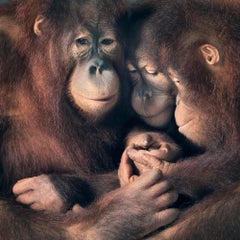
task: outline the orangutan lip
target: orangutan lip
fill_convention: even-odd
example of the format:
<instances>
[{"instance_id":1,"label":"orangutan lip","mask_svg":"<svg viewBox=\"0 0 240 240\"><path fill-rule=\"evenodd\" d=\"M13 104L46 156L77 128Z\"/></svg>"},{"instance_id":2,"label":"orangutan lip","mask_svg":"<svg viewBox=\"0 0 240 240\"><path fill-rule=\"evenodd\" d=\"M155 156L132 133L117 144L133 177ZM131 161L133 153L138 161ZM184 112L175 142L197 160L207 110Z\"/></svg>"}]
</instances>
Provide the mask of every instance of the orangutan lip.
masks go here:
<instances>
[{"instance_id":1,"label":"orangutan lip","mask_svg":"<svg viewBox=\"0 0 240 240\"><path fill-rule=\"evenodd\" d=\"M87 100L98 102L106 103L112 101L117 97L118 93L116 93L108 97L100 98L90 98L80 94L79 93L75 91L75 94L82 98L89 99Z\"/></svg>"},{"instance_id":2,"label":"orangutan lip","mask_svg":"<svg viewBox=\"0 0 240 240\"><path fill-rule=\"evenodd\" d=\"M161 114L166 110L164 108L164 110L155 114L150 115L138 114L140 117L148 119L153 118Z\"/></svg>"},{"instance_id":3,"label":"orangutan lip","mask_svg":"<svg viewBox=\"0 0 240 240\"><path fill-rule=\"evenodd\" d=\"M116 96L116 94L113 95L109 97L96 99L90 99L90 100L98 102L108 102L113 100Z\"/></svg>"}]
</instances>

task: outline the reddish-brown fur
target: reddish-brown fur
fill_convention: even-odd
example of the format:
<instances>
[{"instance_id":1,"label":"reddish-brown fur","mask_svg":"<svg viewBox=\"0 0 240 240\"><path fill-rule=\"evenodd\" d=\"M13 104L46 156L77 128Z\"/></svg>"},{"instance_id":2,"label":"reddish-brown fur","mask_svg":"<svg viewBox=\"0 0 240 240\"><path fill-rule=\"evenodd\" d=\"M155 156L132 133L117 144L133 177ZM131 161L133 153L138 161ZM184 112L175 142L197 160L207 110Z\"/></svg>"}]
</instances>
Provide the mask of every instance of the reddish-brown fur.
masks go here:
<instances>
[{"instance_id":1,"label":"reddish-brown fur","mask_svg":"<svg viewBox=\"0 0 240 240\"><path fill-rule=\"evenodd\" d=\"M239 38L240 5L238 1L176 0L178 1L144 1L135 8L132 15L134 23L133 28L139 27L138 42L142 35L142 41L146 41L146 51L152 55L149 50L149 42L154 43L158 68L168 76L177 87L178 99L175 115L179 129L202 153L196 156L187 158L174 164L168 163L159 166L166 178L170 180L178 192L189 196L197 202L183 212L178 221L164 231L154 235L148 239L172 239L176 240L207 239L238 239L240 234L239 208L240 190L240 154L239 150L240 138L240 104L239 100L240 90L239 80L240 76L239 65L240 46ZM129 158L142 162L151 160L150 158L139 156L136 151L129 153ZM187 128L186 118L195 119ZM184 103L192 112L182 111ZM201 48L207 44L207 50ZM144 20L137 21L139 16Z\"/></svg>"},{"instance_id":2,"label":"reddish-brown fur","mask_svg":"<svg viewBox=\"0 0 240 240\"><path fill-rule=\"evenodd\" d=\"M129 109L124 100L128 91L124 76L124 35L123 30L126 14L126 7L123 1L45 0L20 0L0 7L0 146L1 163L0 168L0 236L2 240L58 239L137 239L174 220L177 214L176 210L163 211L159 206L159 197L154 190L161 177L159 170L153 170L133 183L109 193L88 207L61 215L57 215L34 211L16 202L11 191L13 184L20 179L46 173L61 184L56 185L67 200L85 205L93 200L92 191L100 184L99 194L109 191L119 185L116 176L110 181L101 175L97 181L94 173L108 172L116 168L121 150L122 139L127 127L125 123L128 119ZM83 99L89 103L84 105L79 99ZM118 91L112 96L111 88ZM87 97L95 89L94 96ZM77 93L84 93L83 88L87 93L83 96ZM98 94L101 98L92 99Z\"/></svg>"},{"instance_id":3,"label":"reddish-brown fur","mask_svg":"<svg viewBox=\"0 0 240 240\"><path fill-rule=\"evenodd\" d=\"M73 106L68 88L68 78L75 63L73 59L69 58L66 45L71 33L66 29L74 28L74 21L77 21L77 11L74 19L70 19L68 11L73 7L80 8L76 3L72 6L67 2L54 3L50 9L50 1L38 1L38 3L30 1L22 1L1 7L1 58L0 62L1 78L0 100L1 104L0 112L1 118L1 196L11 197L11 187L16 181L25 177L29 177L43 173L53 174L62 173L81 174L106 172L115 169L121 152L121 140L124 135L124 123L128 116L123 111L119 111L122 101L106 116L106 120L95 122L83 115L77 107ZM50 19L51 27L42 23L43 35L39 37L34 34L33 29L35 18L41 14L50 14L54 18L57 14L57 21ZM123 68L123 58L120 62L115 64L116 71L120 74ZM120 118L112 120L114 114L118 114Z\"/></svg>"}]
</instances>

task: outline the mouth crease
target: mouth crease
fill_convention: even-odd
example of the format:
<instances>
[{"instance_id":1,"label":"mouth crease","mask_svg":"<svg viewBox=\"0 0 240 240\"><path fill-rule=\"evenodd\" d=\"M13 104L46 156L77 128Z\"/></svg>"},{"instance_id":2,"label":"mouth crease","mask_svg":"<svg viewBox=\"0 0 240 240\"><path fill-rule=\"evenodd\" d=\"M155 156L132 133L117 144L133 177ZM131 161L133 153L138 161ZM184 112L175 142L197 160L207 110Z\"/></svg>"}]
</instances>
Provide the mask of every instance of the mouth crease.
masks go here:
<instances>
[{"instance_id":1,"label":"mouth crease","mask_svg":"<svg viewBox=\"0 0 240 240\"><path fill-rule=\"evenodd\" d=\"M109 97L96 99L91 99L89 100L100 101L109 101L115 97L116 95L117 94L113 95Z\"/></svg>"},{"instance_id":2,"label":"mouth crease","mask_svg":"<svg viewBox=\"0 0 240 240\"><path fill-rule=\"evenodd\" d=\"M78 93L77 91L73 91L73 92L81 97L91 100L96 101L109 101L114 98L117 94L117 93L110 96L111 97L97 98L99 99L89 98L87 97Z\"/></svg>"}]
</instances>

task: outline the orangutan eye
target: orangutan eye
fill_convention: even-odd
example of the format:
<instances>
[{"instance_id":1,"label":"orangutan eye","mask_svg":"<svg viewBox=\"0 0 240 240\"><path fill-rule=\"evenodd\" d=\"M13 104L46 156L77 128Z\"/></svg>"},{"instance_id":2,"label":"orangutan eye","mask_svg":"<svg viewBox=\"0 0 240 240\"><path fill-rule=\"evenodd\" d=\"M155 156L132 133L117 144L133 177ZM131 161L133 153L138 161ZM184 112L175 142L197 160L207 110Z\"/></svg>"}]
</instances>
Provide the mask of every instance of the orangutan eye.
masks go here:
<instances>
[{"instance_id":1,"label":"orangutan eye","mask_svg":"<svg viewBox=\"0 0 240 240\"><path fill-rule=\"evenodd\" d=\"M113 44L115 40L110 38L105 38L107 39L103 39L101 42L101 44L105 45L109 45Z\"/></svg>"},{"instance_id":2,"label":"orangutan eye","mask_svg":"<svg viewBox=\"0 0 240 240\"><path fill-rule=\"evenodd\" d=\"M176 84L180 84L180 80L178 78L174 77L173 76L172 81Z\"/></svg>"},{"instance_id":3,"label":"orangutan eye","mask_svg":"<svg viewBox=\"0 0 240 240\"><path fill-rule=\"evenodd\" d=\"M172 81L177 85L181 83L180 79L181 81L181 79L176 72L171 69L168 70L168 75L171 81Z\"/></svg>"},{"instance_id":4,"label":"orangutan eye","mask_svg":"<svg viewBox=\"0 0 240 240\"><path fill-rule=\"evenodd\" d=\"M127 68L130 74L134 74L137 73L137 69L130 63L128 63L127 66Z\"/></svg>"},{"instance_id":5,"label":"orangutan eye","mask_svg":"<svg viewBox=\"0 0 240 240\"><path fill-rule=\"evenodd\" d=\"M148 66L147 67L146 65L145 70L148 74L155 75L159 74L158 73L158 70L152 67Z\"/></svg>"},{"instance_id":6,"label":"orangutan eye","mask_svg":"<svg viewBox=\"0 0 240 240\"><path fill-rule=\"evenodd\" d=\"M137 69L128 69L129 73L133 74L137 73Z\"/></svg>"},{"instance_id":7,"label":"orangutan eye","mask_svg":"<svg viewBox=\"0 0 240 240\"><path fill-rule=\"evenodd\" d=\"M84 38L79 38L74 41L76 41L76 45L78 46L82 46L90 44L89 43L88 39Z\"/></svg>"}]
</instances>

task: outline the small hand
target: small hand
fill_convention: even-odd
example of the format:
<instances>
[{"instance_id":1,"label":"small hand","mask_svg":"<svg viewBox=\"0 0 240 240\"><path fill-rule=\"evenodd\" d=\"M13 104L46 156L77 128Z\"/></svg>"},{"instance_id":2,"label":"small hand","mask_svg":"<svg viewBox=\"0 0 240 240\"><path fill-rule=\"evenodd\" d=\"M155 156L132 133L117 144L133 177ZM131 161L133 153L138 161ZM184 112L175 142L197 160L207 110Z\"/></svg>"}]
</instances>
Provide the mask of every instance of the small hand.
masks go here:
<instances>
[{"instance_id":1,"label":"small hand","mask_svg":"<svg viewBox=\"0 0 240 240\"><path fill-rule=\"evenodd\" d=\"M127 158L132 160L137 166L141 166L140 168L145 170L155 168L161 170L164 176L167 174L167 173L175 163L171 163L166 161L163 161L154 156L147 152L143 150L137 150L128 148L126 152Z\"/></svg>"},{"instance_id":2,"label":"small hand","mask_svg":"<svg viewBox=\"0 0 240 240\"><path fill-rule=\"evenodd\" d=\"M132 182L138 178L138 176L134 174L134 168L132 160L129 158L127 153L128 149L131 149L131 147L127 147L129 148L126 148L122 155L120 165L118 171L118 175L121 187L122 186L124 186Z\"/></svg>"},{"instance_id":3,"label":"small hand","mask_svg":"<svg viewBox=\"0 0 240 240\"><path fill-rule=\"evenodd\" d=\"M161 132L136 132L134 131L128 135L127 146L129 146L137 150L145 150L150 153L154 156L161 160L164 160L170 162L174 162L178 159L179 159L182 153L182 151L180 147L167 135Z\"/></svg>"}]
</instances>

